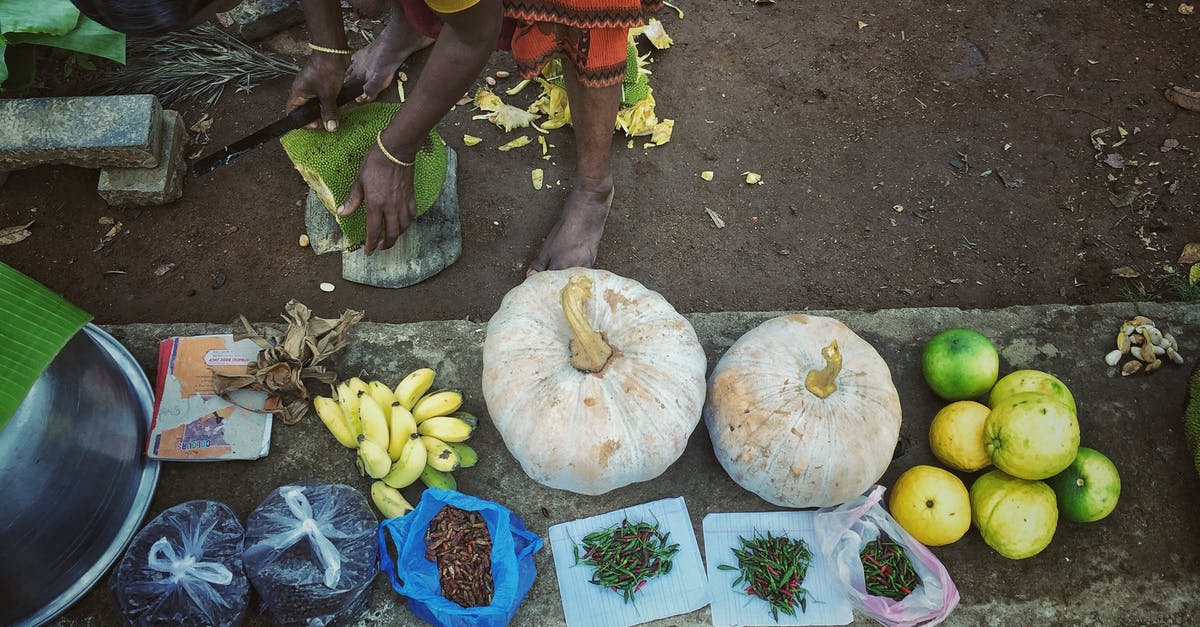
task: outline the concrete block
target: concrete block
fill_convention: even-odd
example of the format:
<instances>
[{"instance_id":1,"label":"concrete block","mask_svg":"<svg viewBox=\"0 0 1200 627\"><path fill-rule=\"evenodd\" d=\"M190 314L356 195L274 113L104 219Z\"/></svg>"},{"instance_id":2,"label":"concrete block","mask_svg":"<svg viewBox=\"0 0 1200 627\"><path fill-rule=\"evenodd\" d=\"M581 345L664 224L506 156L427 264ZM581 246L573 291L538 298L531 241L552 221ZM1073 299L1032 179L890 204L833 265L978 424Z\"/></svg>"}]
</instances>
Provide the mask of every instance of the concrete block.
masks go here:
<instances>
[{"instance_id":1,"label":"concrete block","mask_svg":"<svg viewBox=\"0 0 1200 627\"><path fill-rule=\"evenodd\" d=\"M16 99L0 99L0 169L16 170L43 164L65 164L93 168L107 166L130 167L155 167L160 149L162 108L154 95L108 96Z\"/></svg>"},{"instance_id":2,"label":"concrete block","mask_svg":"<svg viewBox=\"0 0 1200 627\"><path fill-rule=\"evenodd\" d=\"M161 117L162 148L158 165L152 168L105 168L101 170L97 190L101 197L111 205L150 206L165 204L181 198L186 166L184 155L188 140L184 121L176 111L164 110Z\"/></svg>"},{"instance_id":3,"label":"concrete block","mask_svg":"<svg viewBox=\"0 0 1200 627\"><path fill-rule=\"evenodd\" d=\"M228 12L217 14L218 20L227 31L245 41L257 41L280 31L301 23L305 20L297 0L247 0Z\"/></svg>"}]
</instances>

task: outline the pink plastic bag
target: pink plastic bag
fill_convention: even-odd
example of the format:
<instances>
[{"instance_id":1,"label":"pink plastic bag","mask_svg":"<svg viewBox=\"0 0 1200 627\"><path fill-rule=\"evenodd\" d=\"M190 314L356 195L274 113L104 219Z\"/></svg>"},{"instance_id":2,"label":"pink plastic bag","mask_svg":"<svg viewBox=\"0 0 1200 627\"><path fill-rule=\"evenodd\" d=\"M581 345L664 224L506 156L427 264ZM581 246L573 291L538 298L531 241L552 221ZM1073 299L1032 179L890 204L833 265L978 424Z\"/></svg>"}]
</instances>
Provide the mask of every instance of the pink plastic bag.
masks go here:
<instances>
[{"instance_id":1,"label":"pink plastic bag","mask_svg":"<svg viewBox=\"0 0 1200 627\"><path fill-rule=\"evenodd\" d=\"M885 489L877 484L863 495L835 508L822 509L816 519L815 530L820 550L836 571L836 577L856 608L882 624L897 627L909 627L919 625L935 625L943 621L958 604L959 594L946 569L933 553L904 530L879 503ZM881 533L902 546L921 582L903 601L869 595L865 588L865 577L860 556L863 547L878 537Z\"/></svg>"}]
</instances>

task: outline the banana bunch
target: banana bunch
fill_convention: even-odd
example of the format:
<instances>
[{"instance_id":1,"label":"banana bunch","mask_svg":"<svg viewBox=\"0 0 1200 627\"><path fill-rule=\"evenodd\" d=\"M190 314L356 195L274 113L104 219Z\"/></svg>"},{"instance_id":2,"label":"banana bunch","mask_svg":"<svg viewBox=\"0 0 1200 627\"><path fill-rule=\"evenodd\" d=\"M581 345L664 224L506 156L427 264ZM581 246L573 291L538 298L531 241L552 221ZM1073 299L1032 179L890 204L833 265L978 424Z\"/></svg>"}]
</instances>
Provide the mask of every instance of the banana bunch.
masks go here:
<instances>
[{"instance_id":1,"label":"banana bunch","mask_svg":"<svg viewBox=\"0 0 1200 627\"><path fill-rule=\"evenodd\" d=\"M451 473L461 467L472 467L477 461L477 452L465 443L477 425L477 418L460 409L463 403L462 393L452 390L430 391L436 374L431 368L421 368L405 376L394 389L379 381L368 382L356 377L340 383L333 398L318 396L314 398L314 407L321 420L339 443L356 451L356 464L361 474L374 480L371 489L372 500L383 515L389 518L401 516L414 508L398 490L420 481L429 487L456 489L456 481Z\"/></svg>"}]
</instances>

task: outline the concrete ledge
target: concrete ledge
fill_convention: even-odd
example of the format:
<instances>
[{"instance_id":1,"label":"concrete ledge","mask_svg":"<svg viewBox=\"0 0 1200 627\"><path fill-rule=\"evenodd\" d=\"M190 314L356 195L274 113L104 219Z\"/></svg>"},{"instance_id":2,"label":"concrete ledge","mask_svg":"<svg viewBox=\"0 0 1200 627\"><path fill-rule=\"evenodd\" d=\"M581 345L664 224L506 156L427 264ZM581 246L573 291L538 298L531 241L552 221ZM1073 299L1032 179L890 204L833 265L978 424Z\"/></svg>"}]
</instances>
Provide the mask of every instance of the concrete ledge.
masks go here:
<instances>
[{"instance_id":1,"label":"concrete ledge","mask_svg":"<svg viewBox=\"0 0 1200 627\"><path fill-rule=\"evenodd\" d=\"M0 169L21 169L43 164L64 164L92 168L106 166L131 167L153 167L157 165L161 138L160 120L163 109L153 95L113 96L16 99L0 100Z\"/></svg>"},{"instance_id":2,"label":"concrete ledge","mask_svg":"<svg viewBox=\"0 0 1200 627\"><path fill-rule=\"evenodd\" d=\"M901 472L915 464L935 462L926 442L929 420L944 403L931 394L920 372L920 348L935 332L955 326L972 327L990 336L1000 350L1002 374L1025 367L1055 372L1071 389L1077 399L1083 444L1110 455L1122 473L1122 500L1109 519L1085 525L1061 520L1053 542L1041 555L1014 562L992 552L973 529L960 542L933 550L946 565L963 598L947 625L1067 625L1194 624L1200 597L1200 516L1196 516L1200 482L1184 443L1182 413L1187 377L1200 354L1200 307L1188 304L1104 304L1089 306L1031 306L992 310L904 309L871 312L807 311L839 318L874 345L888 363L902 402L904 422L895 460L879 483L889 487ZM528 480L489 423L480 390L481 349L487 326L460 320L403 324L364 323L355 328L353 342L332 366L345 375L361 372L392 381L425 364L438 370L438 385L461 388L468 399L464 408L482 419L472 443L481 454L478 466L455 473L462 491L502 503L524 518L531 530L545 538L549 525L660 498L685 496L698 536L704 514L714 512L778 510L732 482L716 461L702 421L683 456L660 478L591 498L546 488ZM226 502L243 518L272 489L287 482L314 477L366 489L370 484L356 474L351 454L332 440L318 420L310 419L290 428L276 423L271 455L262 461L209 464L165 464L149 516L188 499L209 498ZM1187 362L1184 367L1168 366L1149 376L1121 377L1103 363L1121 321L1135 313L1145 314L1176 335ZM688 314L707 352L710 370L727 347L749 329L777 313L727 312ZM520 626L557 626L565 624L549 548L536 554L539 577L513 624ZM229 331L229 325L140 324L107 327L154 377L157 341L170 335ZM57 625L116 624L118 618L110 591L100 585L57 621ZM419 625L381 575L364 624ZM711 625L708 609L650 624L659 626L696 627ZM251 625L265 624L252 610ZM406 495L415 501L419 491L408 488ZM862 615L854 624L874 625ZM959 474L969 484L975 475Z\"/></svg>"},{"instance_id":3,"label":"concrete ledge","mask_svg":"<svg viewBox=\"0 0 1200 627\"><path fill-rule=\"evenodd\" d=\"M101 170L96 191L110 206L156 206L173 202L182 196L186 166L184 154L188 141L188 135L181 117L176 111L164 110L160 121L162 138L157 166L150 168L126 168L106 167Z\"/></svg>"}]
</instances>

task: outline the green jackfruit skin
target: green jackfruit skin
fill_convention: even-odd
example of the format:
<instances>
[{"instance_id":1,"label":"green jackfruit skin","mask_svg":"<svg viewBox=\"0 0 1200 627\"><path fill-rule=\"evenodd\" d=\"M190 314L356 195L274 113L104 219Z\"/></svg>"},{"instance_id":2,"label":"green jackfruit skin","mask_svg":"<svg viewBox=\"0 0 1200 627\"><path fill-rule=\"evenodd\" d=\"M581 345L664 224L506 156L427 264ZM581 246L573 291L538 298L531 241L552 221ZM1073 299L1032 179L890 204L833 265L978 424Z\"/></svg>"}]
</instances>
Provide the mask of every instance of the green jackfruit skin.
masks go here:
<instances>
[{"instance_id":1,"label":"green jackfruit skin","mask_svg":"<svg viewBox=\"0 0 1200 627\"><path fill-rule=\"evenodd\" d=\"M1198 473L1200 473L1200 362L1193 369L1190 378L1187 402L1185 410L1185 435L1188 447L1194 459L1194 464Z\"/></svg>"},{"instance_id":2,"label":"green jackfruit skin","mask_svg":"<svg viewBox=\"0 0 1200 627\"><path fill-rule=\"evenodd\" d=\"M295 129L281 137L280 141L289 158L337 221L343 233L343 243L348 250L356 248L365 242L366 224L364 207L360 205L351 215L343 217L337 215L337 208L346 200L367 151L376 145L376 137L391 121L402 105L394 103L371 103L359 107L342 116L338 132L313 129ZM435 131L431 131L427 143L416 155L413 175L414 193L417 216L423 215L437 200L444 184L448 166L448 155L444 141Z\"/></svg>"},{"instance_id":3,"label":"green jackfruit skin","mask_svg":"<svg viewBox=\"0 0 1200 627\"><path fill-rule=\"evenodd\" d=\"M647 75L639 71L640 64L636 46L632 41L628 43L627 52L626 71L622 83L622 95L621 102L622 106L632 106L645 98L649 95Z\"/></svg>"}]
</instances>

